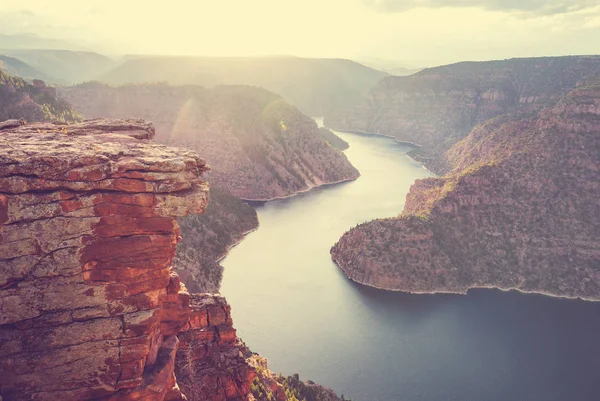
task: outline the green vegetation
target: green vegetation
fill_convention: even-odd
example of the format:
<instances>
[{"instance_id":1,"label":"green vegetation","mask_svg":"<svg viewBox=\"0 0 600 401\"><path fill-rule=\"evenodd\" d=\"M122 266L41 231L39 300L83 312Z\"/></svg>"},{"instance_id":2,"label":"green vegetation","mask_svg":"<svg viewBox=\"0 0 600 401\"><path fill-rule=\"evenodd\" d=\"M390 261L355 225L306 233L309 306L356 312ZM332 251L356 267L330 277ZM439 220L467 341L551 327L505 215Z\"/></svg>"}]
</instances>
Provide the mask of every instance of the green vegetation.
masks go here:
<instances>
[{"instance_id":1,"label":"green vegetation","mask_svg":"<svg viewBox=\"0 0 600 401\"><path fill-rule=\"evenodd\" d=\"M323 388L309 381L308 384L300 380L298 373L285 377L280 374L277 378L277 381L283 386L286 393L286 401L323 401L324 399ZM346 400L342 394L341 400Z\"/></svg>"},{"instance_id":2,"label":"green vegetation","mask_svg":"<svg viewBox=\"0 0 600 401\"><path fill-rule=\"evenodd\" d=\"M351 401L342 396L338 397L331 391L310 381L306 382L301 381L297 373L290 376L284 377L281 373L276 377L276 381L282 386L285 393L285 401ZM277 399L271 388L265 385L262 379L265 374L264 370L258 365L257 370L259 375L255 378L251 387L251 393L258 401L276 401Z\"/></svg>"},{"instance_id":3,"label":"green vegetation","mask_svg":"<svg viewBox=\"0 0 600 401\"><path fill-rule=\"evenodd\" d=\"M57 98L54 88L31 84L19 77L12 76L0 69L0 121L10 119L15 119L22 118L28 121L51 121L72 122L82 120L82 116L71 108L71 107L66 101Z\"/></svg>"},{"instance_id":4,"label":"green vegetation","mask_svg":"<svg viewBox=\"0 0 600 401\"><path fill-rule=\"evenodd\" d=\"M218 263L218 259L225 255L230 246L242 239L244 234L258 227L258 220L255 210L247 204L230 194L227 190L216 185L212 185L210 191L210 201L206 211L203 215L187 216L179 220L182 236L182 242L178 245L177 254L174 266L191 292L218 292L222 277L223 269Z\"/></svg>"},{"instance_id":5,"label":"green vegetation","mask_svg":"<svg viewBox=\"0 0 600 401\"><path fill-rule=\"evenodd\" d=\"M349 145L348 143L327 128L321 127L319 130L319 135L329 144L335 148L342 151L348 149Z\"/></svg>"}]
</instances>

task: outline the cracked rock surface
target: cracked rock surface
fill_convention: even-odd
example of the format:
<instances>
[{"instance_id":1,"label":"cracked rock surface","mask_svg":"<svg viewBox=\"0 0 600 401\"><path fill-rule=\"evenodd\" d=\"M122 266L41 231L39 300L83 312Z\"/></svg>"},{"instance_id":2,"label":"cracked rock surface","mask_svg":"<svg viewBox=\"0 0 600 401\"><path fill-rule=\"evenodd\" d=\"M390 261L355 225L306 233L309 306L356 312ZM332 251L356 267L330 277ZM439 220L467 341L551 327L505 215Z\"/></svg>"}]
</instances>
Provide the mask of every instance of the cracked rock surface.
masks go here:
<instances>
[{"instance_id":1,"label":"cracked rock surface","mask_svg":"<svg viewBox=\"0 0 600 401\"><path fill-rule=\"evenodd\" d=\"M161 400L179 393L173 372L179 332L189 329L189 295L170 268L180 233L175 217L204 211L208 201L208 185L200 177L209 167L195 153L152 143L154 129L151 124L138 120L109 120L97 119L73 125L35 124L7 124L0 131L0 373L0 394L4 400L108 399L129 400Z\"/></svg>"}]
</instances>

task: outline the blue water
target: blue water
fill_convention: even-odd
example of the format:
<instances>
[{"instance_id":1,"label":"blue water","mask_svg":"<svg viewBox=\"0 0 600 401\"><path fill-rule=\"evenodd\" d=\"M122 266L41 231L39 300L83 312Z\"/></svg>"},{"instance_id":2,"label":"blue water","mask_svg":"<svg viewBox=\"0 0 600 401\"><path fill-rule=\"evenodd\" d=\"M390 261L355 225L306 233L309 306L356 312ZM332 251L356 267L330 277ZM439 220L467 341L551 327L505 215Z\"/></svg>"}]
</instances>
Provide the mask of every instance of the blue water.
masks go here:
<instances>
[{"instance_id":1,"label":"blue water","mask_svg":"<svg viewBox=\"0 0 600 401\"><path fill-rule=\"evenodd\" d=\"M429 176L429 172L404 155L410 148L387 138L338 133L351 145L345 153L362 175L357 181L315 190L294 197L257 206L260 228L232 250L223 263L225 270L222 292L231 304L234 323L239 335L252 350L267 358L272 370L286 374L299 373L302 379L310 379L327 386L355 401L469 401L600 401L600 304L491 290L475 290L466 295L414 295L381 291L357 285L348 280L330 259L329 249L344 232L358 223L380 217L395 216L402 210L406 194L414 180Z\"/></svg>"}]
</instances>

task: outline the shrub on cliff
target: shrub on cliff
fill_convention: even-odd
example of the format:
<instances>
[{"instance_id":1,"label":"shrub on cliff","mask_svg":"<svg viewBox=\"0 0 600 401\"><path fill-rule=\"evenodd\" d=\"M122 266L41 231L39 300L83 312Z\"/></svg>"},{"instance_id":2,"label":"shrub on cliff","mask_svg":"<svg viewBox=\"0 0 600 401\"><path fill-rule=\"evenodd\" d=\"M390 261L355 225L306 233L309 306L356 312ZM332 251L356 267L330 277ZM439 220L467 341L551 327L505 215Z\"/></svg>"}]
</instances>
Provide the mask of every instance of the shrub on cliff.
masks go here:
<instances>
[{"instance_id":1,"label":"shrub on cliff","mask_svg":"<svg viewBox=\"0 0 600 401\"><path fill-rule=\"evenodd\" d=\"M51 121L74 122L82 120L82 116L74 110L71 107L67 102L57 97L54 89L39 85L33 85L18 77L12 76L0 69L0 121L15 118L15 119L22 118L28 121Z\"/></svg>"}]
</instances>

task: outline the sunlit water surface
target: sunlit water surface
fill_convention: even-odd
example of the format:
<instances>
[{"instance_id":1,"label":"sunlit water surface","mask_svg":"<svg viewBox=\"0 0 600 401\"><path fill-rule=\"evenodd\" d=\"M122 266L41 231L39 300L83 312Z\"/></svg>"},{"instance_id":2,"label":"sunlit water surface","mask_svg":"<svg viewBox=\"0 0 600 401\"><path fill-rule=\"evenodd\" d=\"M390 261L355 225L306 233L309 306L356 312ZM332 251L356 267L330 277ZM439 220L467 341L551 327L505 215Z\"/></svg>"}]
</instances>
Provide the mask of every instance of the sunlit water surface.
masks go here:
<instances>
[{"instance_id":1,"label":"sunlit water surface","mask_svg":"<svg viewBox=\"0 0 600 401\"><path fill-rule=\"evenodd\" d=\"M345 153L362 176L356 181L318 189L284 200L275 201L256 207L261 227L232 250L223 263L225 270L222 292L233 307L233 320L239 334L252 350L268 358L271 369L286 374L298 372L303 379L310 379L334 389L355 401L555 401L600 401L600 304L489 290L475 290L466 295L413 295L381 291L357 285L348 280L330 259L329 249L345 231L359 223L379 217L395 216L402 210L406 194L415 179L431 176L426 170L404 155L411 148L387 138L337 133L351 145Z\"/></svg>"}]
</instances>

